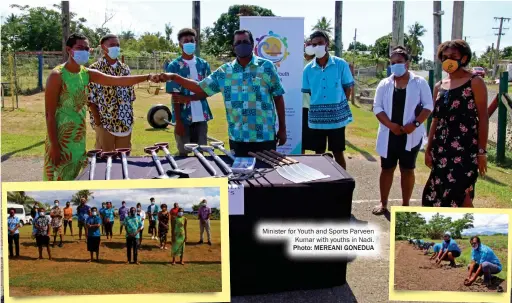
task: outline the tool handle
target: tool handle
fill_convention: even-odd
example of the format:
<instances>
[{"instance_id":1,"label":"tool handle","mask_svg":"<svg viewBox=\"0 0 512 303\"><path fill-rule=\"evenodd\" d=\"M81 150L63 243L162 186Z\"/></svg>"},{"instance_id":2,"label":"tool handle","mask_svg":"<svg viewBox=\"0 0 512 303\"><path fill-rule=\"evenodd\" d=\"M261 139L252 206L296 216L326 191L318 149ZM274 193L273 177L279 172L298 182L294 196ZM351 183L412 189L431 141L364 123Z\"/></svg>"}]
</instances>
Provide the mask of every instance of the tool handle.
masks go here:
<instances>
[{"instance_id":1,"label":"tool handle","mask_svg":"<svg viewBox=\"0 0 512 303\"><path fill-rule=\"evenodd\" d=\"M249 155L257 159L258 160L263 162L271 166L272 167L276 167L277 165L270 161L265 158L261 157L261 156L256 154L252 152L248 152L248 156Z\"/></svg>"},{"instance_id":2,"label":"tool handle","mask_svg":"<svg viewBox=\"0 0 512 303\"><path fill-rule=\"evenodd\" d=\"M152 151L151 154L153 160L157 168L159 175L163 175L164 173L164 171L160 161L155 151Z\"/></svg>"},{"instance_id":3,"label":"tool handle","mask_svg":"<svg viewBox=\"0 0 512 303\"><path fill-rule=\"evenodd\" d=\"M275 154L265 150L265 151L262 152L266 155L268 155L267 156L280 161L285 164L288 165L294 164L293 162L289 161L286 159L282 157L280 157L276 155Z\"/></svg>"},{"instance_id":4,"label":"tool handle","mask_svg":"<svg viewBox=\"0 0 512 303\"><path fill-rule=\"evenodd\" d=\"M107 159L106 174L106 180L110 180L111 169L112 165L112 157L110 156L109 155Z\"/></svg>"},{"instance_id":5,"label":"tool handle","mask_svg":"<svg viewBox=\"0 0 512 303\"><path fill-rule=\"evenodd\" d=\"M284 159L285 159L293 164L299 163L300 162L287 156L274 150L271 150L271 152L275 154L275 155L280 157Z\"/></svg>"},{"instance_id":6,"label":"tool handle","mask_svg":"<svg viewBox=\"0 0 512 303\"><path fill-rule=\"evenodd\" d=\"M90 158L90 167L89 176L89 180L94 180L95 169L96 161L96 155L95 155L91 157Z\"/></svg>"},{"instance_id":7,"label":"tool handle","mask_svg":"<svg viewBox=\"0 0 512 303\"><path fill-rule=\"evenodd\" d=\"M218 146L217 148L220 150L234 161L235 160L235 156L230 152L223 147L224 146Z\"/></svg>"},{"instance_id":8,"label":"tool handle","mask_svg":"<svg viewBox=\"0 0 512 303\"><path fill-rule=\"evenodd\" d=\"M257 154L278 165L281 166L285 165L285 163L283 163L283 162L268 156L268 155L265 154L261 152L257 152Z\"/></svg>"},{"instance_id":9,"label":"tool handle","mask_svg":"<svg viewBox=\"0 0 512 303\"><path fill-rule=\"evenodd\" d=\"M166 157L169 162L173 168L174 169L178 169L178 166L175 160L172 156L169 151L166 147L162 147L163 150L166 155Z\"/></svg>"},{"instance_id":10,"label":"tool handle","mask_svg":"<svg viewBox=\"0 0 512 303\"><path fill-rule=\"evenodd\" d=\"M213 176L217 176L217 173L213 166L209 163L207 159L195 148L193 151L193 152L200 161L205 167L208 171L209 170L212 175Z\"/></svg>"},{"instance_id":11,"label":"tool handle","mask_svg":"<svg viewBox=\"0 0 512 303\"><path fill-rule=\"evenodd\" d=\"M123 175L124 179L129 179L128 176L128 171L127 160L126 153L122 152L121 154L122 160L122 165Z\"/></svg>"},{"instance_id":12,"label":"tool handle","mask_svg":"<svg viewBox=\"0 0 512 303\"><path fill-rule=\"evenodd\" d=\"M214 159L228 175L232 174L233 173L230 167L217 155L212 151L210 153Z\"/></svg>"}]
</instances>

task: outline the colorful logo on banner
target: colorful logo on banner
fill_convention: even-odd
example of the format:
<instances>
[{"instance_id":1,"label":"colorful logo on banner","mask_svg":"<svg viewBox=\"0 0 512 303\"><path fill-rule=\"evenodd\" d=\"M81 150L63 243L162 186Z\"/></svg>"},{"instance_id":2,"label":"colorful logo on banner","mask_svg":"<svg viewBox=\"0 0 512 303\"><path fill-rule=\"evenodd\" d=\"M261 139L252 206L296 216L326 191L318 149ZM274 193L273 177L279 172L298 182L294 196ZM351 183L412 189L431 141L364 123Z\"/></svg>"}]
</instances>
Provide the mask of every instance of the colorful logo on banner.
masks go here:
<instances>
[{"instance_id":1,"label":"colorful logo on banner","mask_svg":"<svg viewBox=\"0 0 512 303\"><path fill-rule=\"evenodd\" d=\"M287 38L274 33L273 31L269 31L269 33L260 37L256 39L256 44L254 50L255 54L258 56L271 61L277 66L282 62L289 56Z\"/></svg>"}]
</instances>

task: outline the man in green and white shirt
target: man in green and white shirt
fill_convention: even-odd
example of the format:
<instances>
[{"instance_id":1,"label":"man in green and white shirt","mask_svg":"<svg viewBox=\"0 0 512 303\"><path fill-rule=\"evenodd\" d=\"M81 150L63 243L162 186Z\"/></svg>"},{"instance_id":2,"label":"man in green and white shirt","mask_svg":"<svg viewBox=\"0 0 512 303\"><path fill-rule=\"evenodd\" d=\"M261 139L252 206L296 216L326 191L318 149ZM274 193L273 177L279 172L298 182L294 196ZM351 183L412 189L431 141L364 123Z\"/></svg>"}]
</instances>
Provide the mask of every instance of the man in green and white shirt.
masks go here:
<instances>
[{"instance_id":1,"label":"man in green and white shirt","mask_svg":"<svg viewBox=\"0 0 512 303\"><path fill-rule=\"evenodd\" d=\"M302 154L305 154L305 150L314 150L311 144L311 133L308 124L308 118L310 103L310 93L303 93L303 103L302 126ZM311 60L315 58L314 51L310 38L308 38L305 43L304 48L305 46L304 57L304 66L306 66Z\"/></svg>"}]
</instances>

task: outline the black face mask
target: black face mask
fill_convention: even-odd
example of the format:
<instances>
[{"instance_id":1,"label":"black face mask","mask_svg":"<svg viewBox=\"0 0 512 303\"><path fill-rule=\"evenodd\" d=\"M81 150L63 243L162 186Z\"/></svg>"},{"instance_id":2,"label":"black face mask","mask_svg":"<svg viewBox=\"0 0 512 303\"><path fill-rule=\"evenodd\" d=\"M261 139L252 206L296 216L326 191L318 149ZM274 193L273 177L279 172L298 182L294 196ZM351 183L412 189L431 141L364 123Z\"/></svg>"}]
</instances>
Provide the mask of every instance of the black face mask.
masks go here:
<instances>
[{"instance_id":1,"label":"black face mask","mask_svg":"<svg viewBox=\"0 0 512 303\"><path fill-rule=\"evenodd\" d=\"M135 216L135 211L130 211L131 216Z\"/></svg>"},{"instance_id":2,"label":"black face mask","mask_svg":"<svg viewBox=\"0 0 512 303\"><path fill-rule=\"evenodd\" d=\"M450 242L450 239L446 239L443 241L447 242Z\"/></svg>"}]
</instances>

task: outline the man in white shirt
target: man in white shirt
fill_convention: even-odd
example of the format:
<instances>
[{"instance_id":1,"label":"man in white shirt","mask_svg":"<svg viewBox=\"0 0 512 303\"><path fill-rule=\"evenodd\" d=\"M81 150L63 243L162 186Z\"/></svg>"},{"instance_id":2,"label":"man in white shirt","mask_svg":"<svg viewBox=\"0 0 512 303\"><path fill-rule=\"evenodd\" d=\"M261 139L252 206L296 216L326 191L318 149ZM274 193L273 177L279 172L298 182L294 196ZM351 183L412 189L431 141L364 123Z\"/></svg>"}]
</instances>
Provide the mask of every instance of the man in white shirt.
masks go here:
<instances>
[{"instance_id":1,"label":"man in white shirt","mask_svg":"<svg viewBox=\"0 0 512 303\"><path fill-rule=\"evenodd\" d=\"M214 118L206 100L207 94L203 92L199 94L195 94L184 88L174 82L167 82L166 87L167 93L173 95L172 102L173 115L172 119L176 122L175 129L175 137L179 154L185 156L189 153L184 149L184 144L191 143L196 143L202 145L207 145L207 135L208 127L207 122ZM179 45L182 50L182 55L169 64L166 71L169 73L174 73L186 78L199 82L211 74L210 65L203 59L195 56L197 33L192 29L186 28L179 31L178 36ZM178 100L186 100L186 103L180 104Z\"/></svg>"}]
</instances>

